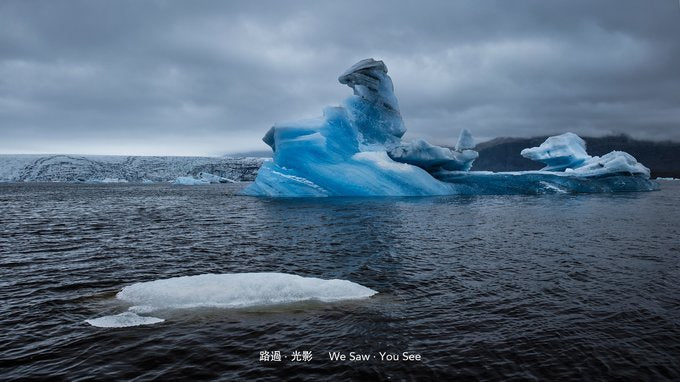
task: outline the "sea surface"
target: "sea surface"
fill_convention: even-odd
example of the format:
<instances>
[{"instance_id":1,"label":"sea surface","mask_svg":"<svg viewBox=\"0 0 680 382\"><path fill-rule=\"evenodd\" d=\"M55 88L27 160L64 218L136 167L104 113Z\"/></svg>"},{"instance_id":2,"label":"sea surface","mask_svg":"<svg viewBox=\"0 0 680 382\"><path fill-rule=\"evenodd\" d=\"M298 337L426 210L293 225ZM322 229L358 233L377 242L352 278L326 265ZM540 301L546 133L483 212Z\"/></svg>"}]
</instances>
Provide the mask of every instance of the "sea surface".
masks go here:
<instances>
[{"instance_id":1,"label":"sea surface","mask_svg":"<svg viewBox=\"0 0 680 382\"><path fill-rule=\"evenodd\" d=\"M275 381L297 378L304 380L554 380L680 380L680 181L661 181L661 191L621 194L396 198L267 199L237 196L243 184L198 186L122 184L0 184L0 380L42 379L69 380L232 380ZM311 277L349 280L380 292L367 299L328 303L311 302L242 308L197 308L154 312L164 323L124 328L97 328L84 320L125 312L128 307L115 296L126 285L178 276L243 272L279 272ZM369 361L330 361L328 352L370 354ZM263 351L285 355L283 361L260 361ZM310 361L292 361L294 351L313 355ZM402 356L399 361L381 361L380 352ZM420 355L421 360L404 361L403 352Z\"/></svg>"}]
</instances>

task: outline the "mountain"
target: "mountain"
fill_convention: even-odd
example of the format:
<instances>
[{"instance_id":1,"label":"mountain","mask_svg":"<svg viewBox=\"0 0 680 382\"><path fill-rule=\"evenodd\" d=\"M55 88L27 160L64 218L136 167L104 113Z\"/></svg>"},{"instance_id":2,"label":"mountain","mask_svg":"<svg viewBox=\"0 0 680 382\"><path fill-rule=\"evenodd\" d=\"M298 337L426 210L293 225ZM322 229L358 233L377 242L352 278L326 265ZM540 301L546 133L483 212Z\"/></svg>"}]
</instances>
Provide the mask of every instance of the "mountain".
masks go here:
<instances>
[{"instance_id":1,"label":"mountain","mask_svg":"<svg viewBox=\"0 0 680 382\"><path fill-rule=\"evenodd\" d=\"M615 135L617 136L594 137L582 137L586 141L588 154L595 156L600 156L615 150L627 152L632 155L641 163L652 170L652 178L659 177L680 177L680 143L668 141L661 142L637 140L625 135ZM526 159L520 155L521 149L538 146L544 142L547 136L528 138L520 138L502 137L478 144L476 149L479 153L479 158L474 162L472 170L505 171L536 170L542 168L543 164Z\"/></svg>"}]
</instances>

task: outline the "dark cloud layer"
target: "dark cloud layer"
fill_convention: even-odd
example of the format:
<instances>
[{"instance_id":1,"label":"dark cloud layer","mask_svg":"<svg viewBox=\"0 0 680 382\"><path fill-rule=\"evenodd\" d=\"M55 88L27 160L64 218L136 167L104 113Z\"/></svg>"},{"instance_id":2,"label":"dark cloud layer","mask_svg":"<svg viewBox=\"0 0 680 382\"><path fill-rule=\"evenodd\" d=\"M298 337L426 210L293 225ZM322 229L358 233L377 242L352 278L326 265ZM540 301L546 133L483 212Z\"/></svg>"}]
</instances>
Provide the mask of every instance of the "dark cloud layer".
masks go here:
<instances>
[{"instance_id":1,"label":"dark cloud layer","mask_svg":"<svg viewBox=\"0 0 680 382\"><path fill-rule=\"evenodd\" d=\"M437 143L453 143L460 128L469 128L480 140L501 136L531 136L571 131L584 135L626 133L638 138L680 140L680 8L677 1L456 1L428 2L304 1L185 2L175 1L4 1L0 2L0 152L44 152L207 155L264 148L260 138L273 122L318 116L325 105L336 104L351 91L337 82L337 76L353 63L368 56L384 60L389 67L409 133L407 137L420 136Z\"/></svg>"}]
</instances>

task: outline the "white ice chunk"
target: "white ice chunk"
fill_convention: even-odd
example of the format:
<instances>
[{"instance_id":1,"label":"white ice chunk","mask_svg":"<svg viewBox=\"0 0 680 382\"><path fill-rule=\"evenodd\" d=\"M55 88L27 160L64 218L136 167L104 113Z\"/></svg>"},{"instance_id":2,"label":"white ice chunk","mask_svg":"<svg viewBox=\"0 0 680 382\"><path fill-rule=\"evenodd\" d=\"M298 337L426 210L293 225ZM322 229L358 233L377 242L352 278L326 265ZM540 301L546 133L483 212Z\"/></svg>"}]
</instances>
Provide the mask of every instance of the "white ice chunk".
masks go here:
<instances>
[{"instance_id":1,"label":"white ice chunk","mask_svg":"<svg viewBox=\"0 0 680 382\"><path fill-rule=\"evenodd\" d=\"M288 303L311 300L329 302L342 300L367 298L378 292L350 281L337 279L327 280L281 273L235 273L233 274L206 274L171 278L133 284L125 287L117 294L117 298L139 307L144 312L162 309L177 309L202 307L233 308Z\"/></svg>"},{"instance_id":2,"label":"white ice chunk","mask_svg":"<svg viewBox=\"0 0 680 382\"><path fill-rule=\"evenodd\" d=\"M164 319L153 317L148 317L140 316L132 312L126 312L120 314L100 317L93 319L89 319L84 321L93 326L104 328L118 328L145 325L149 325L164 322Z\"/></svg>"},{"instance_id":3,"label":"white ice chunk","mask_svg":"<svg viewBox=\"0 0 680 382\"><path fill-rule=\"evenodd\" d=\"M101 180L101 183L128 183L128 181L124 179L114 178L105 178Z\"/></svg>"},{"instance_id":4,"label":"white ice chunk","mask_svg":"<svg viewBox=\"0 0 680 382\"><path fill-rule=\"evenodd\" d=\"M178 185L205 185L210 184L210 182L206 180L202 179L197 179L193 177L189 176L184 176L176 178L173 184Z\"/></svg>"},{"instance_id":5,"label":"white ice chunk","mask_svg":"<svg viewBox=\"0 0 680 382\"><path fill-rule=\"evenodd\" d=\"M199 173L199 178L210 183L236 183L236 181L231 179L212 174L204 172L200 172L202 173Z\"/></svg>"},{"instance_id":6,"label":"white ice chunk","mask_svg":"<svg viewBox=\"0 0 680 382\"><path fill-rule=\"evenodd\" d=\"M551 171L562 171L567 168L571 168L578 167L591 157L587 154L585 141L575 134L569 132L560 135L547 138L545 142L538 147L528 148L521 151L522 156L531 160L543 162L547 166L542 170Z\"/></svg>"},{"instance_id":7,"label":"white ice chunk","mask_svg":"<svg viewBox=\"0 0 680 382\"><path fill-rule=\"evenodd\" d=\"M204 172L200 172L197 179L191 176L184 176L176 178L173 184L178 185L201 185L223 183L236 183L237 181L231 179L208 173Z\"/></svg>"}]
</instances>

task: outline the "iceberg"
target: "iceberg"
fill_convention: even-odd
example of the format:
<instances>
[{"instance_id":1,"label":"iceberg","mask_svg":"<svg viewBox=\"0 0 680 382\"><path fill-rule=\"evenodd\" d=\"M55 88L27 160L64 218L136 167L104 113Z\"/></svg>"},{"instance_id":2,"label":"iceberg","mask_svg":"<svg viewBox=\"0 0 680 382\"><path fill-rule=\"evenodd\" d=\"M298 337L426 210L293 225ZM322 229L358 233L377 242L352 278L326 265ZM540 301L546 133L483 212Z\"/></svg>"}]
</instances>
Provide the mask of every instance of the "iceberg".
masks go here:
<instances>
[{"instance_id":1,"label":"iceberg","mask_svg":"<svg viewBox=\"0 0 680 382\"><path fill-rule=\"evenodd\" d=\"M232 274L206 274L177 277L133 284L125 287L117 294L117 298L133 305L131 310L138 313L146 313L162 309L213 308L236 308L289 303L314 300L325 302L368 298L378 292L347 280L334 279L328 280L282 273L234 273Z\"/></svg>"},{"instance_id":2,"label":"iceberg","mask_svg":"<svg viewBox=\"0 0 680 382\"><path fill-rule=\"evenodd\" d=\"M352 88L353 93L338 106L326 107L319 118L287 123L274 124L262 139L273 149L273 158L263 163L254 182L243 191L244 195L280 197L373 196L412 196L472 194L529 194L595 192L644 191L656 190L659 185L649 179L649 170L627 153L615 151L600 157L587 155L585 141L571 132L549 138L540 146L523 150L520 155L547 165L540 171L503 172L471 171L474 161L479 156L471 132L462 128L455 148L437 146L420 139L408 142L401 140L406 130L386 65L381 61L366 58L352 66L338 78L339 82Z\"/></svg>"},{"instance_id":3,"label":"iceberg","mask_svg":"<svg viewBox=\"0 0 680 382\"><path fill-rule=\"evenodd\" d=\"M524 158L542 162L547 165L541 170L548 171L561 171L569 168L581 166L590 156L586 152L586 145L585 141L575 134L569 132L560 135L547 138L546 141L537 147L524 149L520 153Z\"/></svg>"},{"instance_id":4,"label":"iceberg","mask_svg":"<svg viewBox=\"0 0 680 382\"><path fill-rule=\"evenodd\" d=\"M94 327L113 328L146 325L164 322L162 318L138 315L162 310L208 308L243 308L285 304L308 301L335 302L347 300L366 299L379 292L348 280L336 279L323 279L283 273L255 273L204 274L169 278L133 284L125 287L117 294L116 298L131 305L127 312L85 320Z\"/></svg>"}]
</instances>

